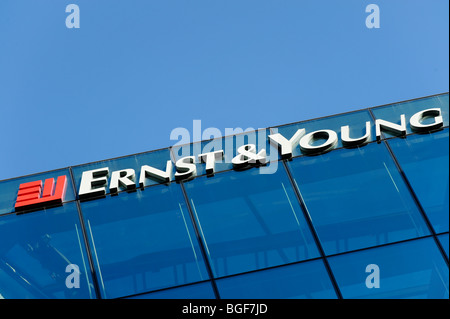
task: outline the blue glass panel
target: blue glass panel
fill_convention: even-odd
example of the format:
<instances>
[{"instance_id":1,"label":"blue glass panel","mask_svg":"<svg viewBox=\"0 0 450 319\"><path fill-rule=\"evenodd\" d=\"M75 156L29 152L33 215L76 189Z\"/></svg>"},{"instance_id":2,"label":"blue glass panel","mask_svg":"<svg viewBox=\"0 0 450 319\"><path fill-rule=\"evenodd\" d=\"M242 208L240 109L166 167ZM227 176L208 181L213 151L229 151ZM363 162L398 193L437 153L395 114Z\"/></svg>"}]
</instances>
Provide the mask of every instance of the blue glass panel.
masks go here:
<instances>
[{"instance_id":1,"label":"blue glass panel","mask_svg":"<svg viewBox=\"0 0 450 319\"><path fill-rule=\"evenodd\" d=\"M204 283L194 284L186 286L164 290L146 294L139 295L127 298L128 299L215 299L214 291L210 282L206 282Z\"/></svg>"},{"instance_id":2,"label":"blue glass panel","mask_svg":"<svg viewBox=\"0 0 450 319\"><path fill-rule=\"evenodd\" d=\"M165 149L118 158L96 162L78 166L72 167L76 188L78 193L80 185L82 174L85 171L108 167L110 175L113 171L125 169L134 169L136 177L136 184L138 187L141 167L143 165L151 166L164 171L166 170L166 162L171 159L170 149ZM151 185L158 184L159 182L148 179L146 185ZM107 187L107 193L109 193L109 187Z\"/></svg>"},{"instance_id":3,"label":"blue glass panel","mask_svg":"<svg viewBox=\"0 0 450 319\"><path fill-rule=\"evenodd\" d=\"M211 178L204 176L185 183L186 191L197 218L197 222L205 243L215 276L223 276L301 260L318 256L318 252L292 188L283 167L281 162L278 169L274 174L261 174L258 168L252 168L245 171L220 173Z\"/></svg>"},{"instance_id":4,"label":"blue glass panel","mask_svg":"<svg viewBox=\"0 0 450 319\"><path fill-rule=\"evenodd\" d=\"M438 238L441 244L444 249L447 256L448 258L449 256L449 234L447 233L448 234L443 234L438 236Z\"/></svg>"},{"instance_id":5,"label":"blue glass panel","mask_svg":"<svg viewBox=\"0 0 450 319\"><path fill-rule=\"evenodd\" d=\"M13 214L0 217L0 298L36 298L40 299L47 298L52 299L67 298L95 298L95 292L92 284L91 273L89 266L76 204L72 202L59 207L18 215ZM79 279L73 268L66 269L69 264L73 264L77 266L80 273ZM66 283L67 279L70 286L79 284L79 288L67 288Z\"/></svg>"},{"instance_id":6,"label":"blue glass panel","mask_svg":"<svg viewBox=\"0 0 450 319\"><path fill-rule=\"evenodd\" d=\"M238 155L238 148L243 145L250 144L254 144L256 147L256 152L260 152L263 148L265 150L268 162L274 160L278 160L278 151L276 147L272 146L269 142L268 136L271 132L267 129L262 129L260 130L254 131L208 140L190 144L181 145L177 145L172 148L175 160L179 159L186 156L195 156L197 165L197 175L206 174L205 165L198 160L198 155L216 151L223 150L224 154L222 159L216 161L215 168L216 172L233 169L232 159ZM268 170L272 168L267 167L262 169Z\"/></svg>"},{"instance_id":7,"label":"blue glass panel","mask_svg":"<svg viewBox=\"0 0 450 319\"><path fill-rule=\"evenodd\" d=\"M437 233L449 231L449 128L442 131L423 135L411 135L403 139L396 138L388 141L400 165L425 211L433 227Z\"/></svg>"},{"instance_id":8,"label":"blue glass panel","mask_svg":"<svg viewBox=\"0 0 450 319\"><path fill-rule=\"evenodd\" d=\"M250 273L217 280L216 282L219 292L221 298L228 299L335 299L336 295L331 282L321 259L292 265L284 266Z\"/></svg>"},{"instance_id":9,"label":"blue glass panel","mask_svg":"<svg viewBox=\"0 0 450 319\"><path fill-rule=\"evenodd\" d=\"M327 129L335 131L338 135L338 143L336 144L336 148L343 146L341 138L341 127L348 125L350 132L350 138L356 138L363 137L366 133L366 121L371 122L371 139L368 141L375 141L375 135L374 124L370 113L366 110L349 113L308 121L302 122L271 128L273 133L277 132L284 136L286 139L290 139L295 134L298 129L305 128L305 135L314 131ZM297 156L302 154L299 145L293 148L293 156ZM315 143L322 143L323 141L320 140Z\"/></svg>"},{"instance_id":10,"label":"blue glass panel","mask_svg":"<svg viewBox=\"0 0 450 319\"><path fill-rule=\"evenodd\" d=\"M0 215L3 214L13 212L15 211L15 205L20 184L25 183L41 180L44 185L45 179L52 178L56 181L59 176L65 175L67 180L65 196L63 201L66 202L71 201L75 199L75 194L73 188L69 170L67 169L63 169L44 173L32 175L24 177L6 180L0 182Z\"/></svg>"},{"instance_id":11,"label":"blue glass panel","mask_svg":"<svg viewBox=\"0 0 450 319\"><path fill-rule=\"evenodd\" d=\"M407 133L412 133L409 123L411 116L420 111L431 108L440 108L443 118L444 126L449 126L449 97L448 93L443 95L435 96L406 102L398 103L377 107L371 109L374 115L378 119L382 119L393 123L400 124L400 118L401 114L405 114L406 121ZM433 118L423 120L423 124L433 123ZM384 137L390 137L395 136L387 132L383 131Z\"/></svg>"},{"instance_id":12,"label":"blue glass panel","mask_svg":"<svg viewBox=\"0 0 450 319\"><path fill-rule=\"evenodd\" d=\"M326 254L333 254L425 235L429 233L425 223L384 144L372 143L358 149L339 149L322 155L296 158L289 162L289 166L305 203Z\"/></svg>"},{"instance_id":13,"label":"blue glass panel","mask_svg":"<svg viewBox=\"0 0 450 319\"><path fill-rule=\"evenodd\" d=\"M90 243L95 256L103 297L115 298L208 279L206 270L189 214L184 202L179 185L173 183L169 186L163 185L157 185L133 192L122 192L117 195L80 203L88 230Z\"/></svg>"},{"instance_id":14,"label":"blue glass panel","mask_svg":"<svg viewBox=\"0 0 450 319\"><path fill-rule=\"evenodd\" d=\"M428 299L449 298L449 270L433 239L426 238L417 240L370 249L362 251L328 258L329 263L344 298L355 298L402 299L413 298ZM378 266L376 270L373 265Z\"/></svg>"}]
</instances>

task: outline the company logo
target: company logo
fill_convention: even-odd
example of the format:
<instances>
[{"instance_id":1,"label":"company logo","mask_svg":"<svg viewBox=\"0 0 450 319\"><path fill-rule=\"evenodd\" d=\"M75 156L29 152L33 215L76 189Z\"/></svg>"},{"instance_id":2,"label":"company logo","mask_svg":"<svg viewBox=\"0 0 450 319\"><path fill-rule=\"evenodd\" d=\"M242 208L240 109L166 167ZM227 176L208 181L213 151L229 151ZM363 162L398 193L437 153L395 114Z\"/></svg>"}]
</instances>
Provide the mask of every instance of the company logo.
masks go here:
<instances>
[{"instance_id":1,"label":"company logo","mask_svg":"<svg viewBox=\"0 0 450 319\"><path fill-rule=\"evenodd\" d=\"M110 193L115 194L121 191L132 191L138 187L145 188L148 178L160 183L170 183L174 178L176 181L193 179L197 174L197 163L204 163L207 175L212 176L215 171L215 163L224 157L224 150L215 150L217 151L203 153L196 156L191 155L180 158L174 164L170 159L166 163L166 169L162 170L146 165L141 165L139 179L133 167L110 172L108 167L100 168L83 172L78 195L82 200L106 195L108 184ZM281 158L290 159L293 155L293 148L300 147L302 154L317 155L334 149L338 143L339 133L329 129L324 129L307 133L302 127L290 138L277 133L268 136L270 143L277 147ZM265 148L257 151L255 144L241 145L237 150L237 156L233 157L231 161L234 169L240 170L267 165L268 161ZM410 118L409 123L412 131L419 133L429 132L439 129L443 126L443 119L440 108L431 108L416 113ZM406 118L403 113L400 117L401 125L380 119L375 119L375 130L376 140L380 143L384 131L400 136L405 136L407 132L407 125ZM365 122L366 131L364 136L350 137L350 129L348 125L342 126L340 137L344 147L360 147L371 141L371 122ZM424 120L433 118L432 122Z\"/></svg>"},{"instance_id":2,"label":"company logo","mask_svg":"<svg viewBox=\"0 0 450 319\"><path fill-rule=\"evenodd\" d=\"M62 204L64 197L66 188L67 180L65 175L57 177L56 186L53 178L46 179L43 185L41 180L20 184L15 207L16 212L28 209L40 208L45 206Z\"/></svg>"},{"instance_id":3,"label":"company logo","mask_svg":"<svg viewBox=\"0 0 450 319\"><path fill-rule=\"evenodd\" d=\"M82 172L78 195L81 200L105 196L109 185L110 194L116 194L121 191L132 191L138 187L143 188L148 185L148 179L168 184L173 180L180 181L193 179L197 174L197 164L204 163L207 175L212 176L215 172L215 163L223 159L225 151L221 150L204 152L195 156L190 155L181 158L174 162L167 160L165 171L146 165L141 166L138 179L134 168L128 168L110 172L108 166ZM293 136L287 137L277 133L268 135L269 143L277 147L281 159L290 159L293 155L293 149L299 147L303 154L312 155L317 155L334 149L338 143L339 134L331 129L324 129L306 133L305 129L301 128L296 131ZM53 178L46 179L43 186L42 181L37 181L21 184L19 188L16 204L16 212L53 205L62 204L66 186L66 176L59 176L55 185ZM234 169L243 170L253 167L265 166L269 163L265 149L258 150L254 144L246 144L239 147L236 155L231 160ZM443 118L440 108L431 108L415 113L409 120L411 131L419 133L431 132L443 128ZM364 136L350 137L350 129L348 125L341 126L340 135L343 147L361 147L371 141L372 124L368 120L365 124L365 131ZM375 120L375 132L377 143L382 140L382 130L400 136L405 136L407 131L405 114L401 114L400 119L401 125L380 119ZM273 173L272 171L261 171L262 174ZM432 123L429 119L433 119Z\"/></svg>"}]
</instances>

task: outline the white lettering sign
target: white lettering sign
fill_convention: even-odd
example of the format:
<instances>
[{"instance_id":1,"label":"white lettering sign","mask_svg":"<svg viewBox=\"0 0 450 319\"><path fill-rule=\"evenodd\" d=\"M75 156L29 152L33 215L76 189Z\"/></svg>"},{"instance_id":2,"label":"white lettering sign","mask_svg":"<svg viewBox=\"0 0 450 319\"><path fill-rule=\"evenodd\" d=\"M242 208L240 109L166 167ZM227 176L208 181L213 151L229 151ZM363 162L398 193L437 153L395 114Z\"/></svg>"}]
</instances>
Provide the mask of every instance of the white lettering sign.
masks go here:
<instances>
[{"instance_id":1,"label":"white lettering sign","mask_svg":"<svg viewBox=\"0 0 450 319\"><path fill-rule=\"evenodd\" d=\"M208 151L199 154L197 157L190 155L182 157L175 162L175 171L171 160L167 160L166 167L164 171L148 165L141 165L138 183L139 187L143 188L148 185L148 178L158 183L169 183L174 179L178 181L193 179L197 174L197 164L205 165L206 175L213 175L215 171L215 163L223 160L225 154L223 150L209 151L213 147L207 144ZM301 128L292 137L286 137L278 133L269 135L268 138L271 144L277 146L282 159L291 159L294 148L299 147L302 153L310 155L322 154L335 148L338 143L338 135L334 130L324 129L315 131L305 134L305 129ZM109 173L109 167L86 171L82 173L79 191L80 199L106 195L106 190L108 186L108 179L110 175L109 189L111 193L116 193L121 190L133 190L137 187L136 182L135 170L131 168L126 168ZM257 149L256 144L250 143L240 146L237 150L237 155L231 158L231 162L236 170L242 170L257 166L266 165L268 160L265 148ZM441 109L437 108L431 108L415 113L409 121L412 132L427 132L441 128L444 124ZM383 131L400 136L406 135L406 119L404 113L400 117L400 124L380 119L375 119L375 132L377 141L381 140ZM341 138L343 147L349 147L362 146L371 140L371 122L367 121L365 125L365 131L363 136L350 137L350 129L348 125L341 126ZM232 152L226 144L226 151Z\"/></svg>"}]
</instances>

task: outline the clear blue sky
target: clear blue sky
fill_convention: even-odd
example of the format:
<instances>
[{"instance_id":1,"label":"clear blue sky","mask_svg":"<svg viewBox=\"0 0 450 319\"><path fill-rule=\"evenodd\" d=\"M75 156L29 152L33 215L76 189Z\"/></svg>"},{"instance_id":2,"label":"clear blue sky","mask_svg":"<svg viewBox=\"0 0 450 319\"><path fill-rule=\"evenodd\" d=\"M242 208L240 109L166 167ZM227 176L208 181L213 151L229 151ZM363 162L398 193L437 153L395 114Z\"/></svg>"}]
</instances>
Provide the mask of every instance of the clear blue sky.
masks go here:
<instances>
[{"instance_id":1,"label":"clear blue sky","mask_svg":"<svg viewBox=\"0 0 450 319\"><path fill-rule=\"evenodd\" d=\"M449 7L449 0L309 0L38 0L0 0L0 117L2 132L0 140L0 180L140 152L171 146L170 133L176 126L192 130L193 119L202 119L202 127L230 128L265 127L319 117L448 91L449 82ZM372 2L380 7L380 29L368 29L365 24L367 14L364 9ZM80 29L66 29L66 5L76 3L80 9Z\"/></svg>"}]
</instances>

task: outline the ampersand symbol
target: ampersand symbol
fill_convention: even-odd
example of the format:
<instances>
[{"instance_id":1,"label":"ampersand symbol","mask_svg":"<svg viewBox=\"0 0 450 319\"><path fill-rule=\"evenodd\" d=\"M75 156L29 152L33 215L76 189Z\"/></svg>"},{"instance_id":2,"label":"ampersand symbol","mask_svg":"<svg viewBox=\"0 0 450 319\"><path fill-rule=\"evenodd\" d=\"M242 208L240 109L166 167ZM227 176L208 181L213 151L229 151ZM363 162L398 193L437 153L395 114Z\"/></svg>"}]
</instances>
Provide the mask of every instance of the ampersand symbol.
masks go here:
<instances>
[{"instance_id":1,"label":"ampersand symbol","mask_svg":"<svg viewBox=\"0 0 450 319\"><path fill-rule=\"evenodd\" d=\"M238 155L232 159L232 163L235 169L244 169L248 168L253 165L264 164L266 163L266 152L264 148L258 153L256 153L256 146L253 144L248 144L242 146L238 148Z\"/></svg>"}]
</instances>

